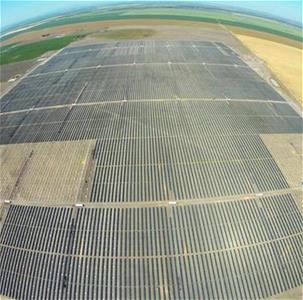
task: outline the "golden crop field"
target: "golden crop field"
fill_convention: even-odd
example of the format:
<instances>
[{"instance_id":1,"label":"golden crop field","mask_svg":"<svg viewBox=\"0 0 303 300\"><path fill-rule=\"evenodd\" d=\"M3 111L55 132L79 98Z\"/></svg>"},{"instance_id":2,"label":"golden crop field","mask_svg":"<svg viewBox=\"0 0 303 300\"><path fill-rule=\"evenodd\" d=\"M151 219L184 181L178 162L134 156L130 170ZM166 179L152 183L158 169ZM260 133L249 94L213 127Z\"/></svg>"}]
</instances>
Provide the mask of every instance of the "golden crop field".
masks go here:
<instances>
[{"instance_id":1,"label":"golden crop field","mask_svg":"<svg viewBox=\"0 0 303 300\"><path fill-rule=\"evenodd\" d=\"M273 41L263 39L246 35L236 34L237 37L242 43L259 57L266 62L269 68L276 77L284 86L295 99L303 106L302 89L302 56L303 52L301 47L301 49L284 44Z\"/></svg>"}]
</instances>

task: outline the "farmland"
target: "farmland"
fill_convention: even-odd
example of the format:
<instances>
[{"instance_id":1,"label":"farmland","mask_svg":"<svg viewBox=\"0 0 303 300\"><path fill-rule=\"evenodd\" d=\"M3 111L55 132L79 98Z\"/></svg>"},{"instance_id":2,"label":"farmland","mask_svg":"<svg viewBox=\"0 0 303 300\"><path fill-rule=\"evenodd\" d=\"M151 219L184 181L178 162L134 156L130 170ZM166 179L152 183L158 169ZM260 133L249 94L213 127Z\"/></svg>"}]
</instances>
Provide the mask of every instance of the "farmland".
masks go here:
<instances>
[{"instance_id":1,"label":"farmland","mask_svg":"<svg viewBox=\"0 0 303 300\"><path fill-rule=\"evenodd\" d=\"M240 39L241 42L245 45L254 53L260 58L266 62L269 68L275 76L280 82L288 91L293 98L295 98L303 107L302 90L302 56L303 54L302 49L267 40L260 38L237 34L236 36Z\"/></svg>"},{"instance_id":2,"label":"farmland","mask_svg":"<svg viewBox=\"0 0 303 300\"><path fill-rule=\"evenodd\" d=\"M47 39L27 44L16 44L4 46L1 48L0 59L0 65L18 62L20 61L32 59L38 57L48 51L57 50L62 48L84 36L82 35L72 35L68 36Z\"/></svg>"},{"instance_id":3,"label":"farmland","mask_svg":"<svg viewBox=\"0 0 303 300\"><path fill-rule=\"evenodd\" d=\"M55 18L33 27L18 33L12 33L2 38L3 41L25 32L34 31L65 25L79 23L112 20L135 19L165 19L201 22L216 23L227 25L231 25L274 34L286 37L295 40L303 41L302 40L301 32L299 28L275 21L257 17L232 13L228 11L211 9L199 10L176 8L143 8L136 9L132 8L126 9L114 9L108 10L104 9L95 11L90 13L83 13Z\"/></svg>"}]
</instances>

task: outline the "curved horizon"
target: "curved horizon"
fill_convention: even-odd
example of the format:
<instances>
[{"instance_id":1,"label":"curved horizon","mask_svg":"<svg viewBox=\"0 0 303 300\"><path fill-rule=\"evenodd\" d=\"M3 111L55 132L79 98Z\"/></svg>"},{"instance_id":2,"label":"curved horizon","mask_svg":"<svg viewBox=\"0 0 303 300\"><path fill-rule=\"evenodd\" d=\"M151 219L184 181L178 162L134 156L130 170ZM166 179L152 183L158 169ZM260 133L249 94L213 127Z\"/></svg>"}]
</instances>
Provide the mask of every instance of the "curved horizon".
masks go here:
<instances>
[{"instance_id":1,"label":"curved horizon","mask_svg":"<svg viewBox=\"0 0 303 300\"><path fill-rule=\"evenodd\" d=\"M36 20L37 22L50 17L56 17L63 13L65 14L87 9L101 5L105 7L109 4L119 6L125 2L134 4L139 3L146 3L146 5L156 4L159 1L125 1L113 1L101 3L94 1L76 1L78 2L65 1L61 2L57 1L3 1L2 6L1 21L0 25L1 35L6 34L16 29L22 25L29 25ZM198 1L188 1L178 1L160 2L163 6L169 3L182 3L203 5L215 8L243 13L248 15L257 16L267 19L272 19L302 28L302 4L298 1L277 1L274 6L270 1Z\"/></svg>"}]
</instances>

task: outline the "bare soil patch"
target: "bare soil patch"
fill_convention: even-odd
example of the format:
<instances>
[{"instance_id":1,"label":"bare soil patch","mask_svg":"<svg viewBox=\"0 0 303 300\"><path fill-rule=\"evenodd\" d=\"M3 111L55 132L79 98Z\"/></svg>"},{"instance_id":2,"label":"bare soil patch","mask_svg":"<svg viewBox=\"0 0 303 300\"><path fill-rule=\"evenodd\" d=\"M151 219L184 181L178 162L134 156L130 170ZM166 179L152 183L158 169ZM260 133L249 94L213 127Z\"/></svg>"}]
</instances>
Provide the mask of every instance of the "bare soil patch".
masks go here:
<instances>
[{"instance_id":1,"label":"bare soil patch","mask_svg":"<svg viewBox=\"0 0 303 300\"><path fill-rule=\"evenodd\" d=\"M153 30L156 32L152 36L146 37L144 39L157 40L199 40L215 42L222 42L241 53L250 53L237 38L236 38L222 27L218 25L205 23L195 22L163 20L159 21L155 20L143 20L141 24L137 19L137 22L133 22L128 25L118 21L111 26L100 29L100 35L96 38L96 33L89 35L85 38L76 42L77 45L83 45L107 40L102 33L113 30L134 30L139 28L146 30Z\"/></svg>"},{"instance_id":2,"label":"bare soil patch","mask_svg":"<svg viewBox=\"0 0 303 300\"><path fill-rule=\"evenodd\" d=\"M3 82L7 81L12 78L13 78L18 74L22 75L26 73L26 71L33 67L37 64L37 59L32 59L34 60L28 60L16 63L2 65L1 67L0 76L0 81Z\"/></svg>"},{"instance_id":3,"label":"bare soil patch","mask_svg":"<svg viewBox=\"0 0 303 300\"><path fill-rule=\"evenodd\" d=\"M275 300L273 299L280 300L284 299L297 300L302 300L303 296L303 285L301 285L297 287L281 293L277 295L266 298L269 300Z\"/></svg>"},{"instance_id":4,"label":"bare soil patch","mask_svg":"<svg viewBox=\"0 0 303 300\"><path fill-rule=\"evenodd\" d=\"M96 141L88 140L76 141L52 142L5 145L0 147L1 166L0 170L0 198L20 201L26 203L75 203L79 194L83 195L82 188L84 183L87 164L91 156L90 154Z\"/></svg>"},{"instance_id":5,"label":"bare soil patch","mask_svg":"<svg viewBox=\"0 0 303 300\"><path fill-rule=\"evenodd\" d=\"M288 184L293 188L300 187L303 180L302 173L300 166L302 166L302 141L303 135L299 134L262 134L261 137L282 172L287 180Z\"/></svg>"}]
</instances>

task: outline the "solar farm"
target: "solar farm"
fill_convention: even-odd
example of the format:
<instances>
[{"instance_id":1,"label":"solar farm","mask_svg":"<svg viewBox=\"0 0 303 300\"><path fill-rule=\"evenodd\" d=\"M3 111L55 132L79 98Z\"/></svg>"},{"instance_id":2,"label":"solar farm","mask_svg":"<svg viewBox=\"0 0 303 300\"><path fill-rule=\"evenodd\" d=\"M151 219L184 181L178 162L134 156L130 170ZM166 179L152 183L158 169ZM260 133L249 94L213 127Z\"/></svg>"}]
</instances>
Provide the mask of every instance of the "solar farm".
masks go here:
<instances>
[{"instance_id":1,"label":"solar farm","mask_svg":"<svg viewBox=\"0 0 303 300\"><path fill-rule=\"evenodd\" d=\"M37 67L1 98L0 175L1 220L0 227L0 294L16 299L248 299L265 298L299 287L303 284L303 229L301 173L294 170L302 163L302 119L288 101L245 63L237 52L220 42L193 41L159 41L144 40L100 43L67 47Z\"/></svg>"}]
</instances>

